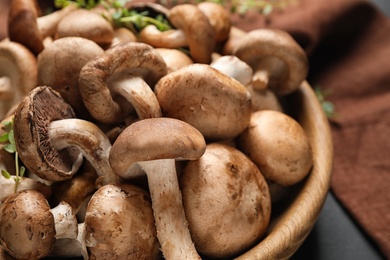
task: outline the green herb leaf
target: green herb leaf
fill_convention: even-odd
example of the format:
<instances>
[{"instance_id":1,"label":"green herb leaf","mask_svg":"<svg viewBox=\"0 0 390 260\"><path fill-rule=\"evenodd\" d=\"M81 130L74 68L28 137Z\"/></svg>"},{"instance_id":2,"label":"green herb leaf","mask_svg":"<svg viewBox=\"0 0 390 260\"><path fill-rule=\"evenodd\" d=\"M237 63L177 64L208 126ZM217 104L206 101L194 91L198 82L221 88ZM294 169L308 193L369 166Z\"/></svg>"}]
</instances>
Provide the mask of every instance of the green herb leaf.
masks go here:
<instances>
[{"instance_id":1,"label":"green herb leaf","mask_svg":"<svg viewBox=\"0 0 390 260\"><path fill-rule=\"evenodd\" d=\"M3 149L9 153L14 153L16 152L16 148L14 144L8 143L9 144L5 144L3 147Z\"/></svg>"},{"instance_id":2,"label":"green herb leaf","mask_svg":"<svg viewBox=\"0 0 390 260\"><path fill-rule=\"evenodd\" d=\"M7 171L3 169L1 171L2 176L7 179L10 179L11 178L11 174Z\"/></svg>"},{"instance_id":3,"label":"green herb leaf","mask_svg":"<svg viewBox=\"0 0 390 260\"><path fill-rule=\"evenodd\" d=\"M8 142L9 138L8 136L8 132L6 132L1 135L0 136L0 141L1 143Z\"/></svg>"}]
</instances>

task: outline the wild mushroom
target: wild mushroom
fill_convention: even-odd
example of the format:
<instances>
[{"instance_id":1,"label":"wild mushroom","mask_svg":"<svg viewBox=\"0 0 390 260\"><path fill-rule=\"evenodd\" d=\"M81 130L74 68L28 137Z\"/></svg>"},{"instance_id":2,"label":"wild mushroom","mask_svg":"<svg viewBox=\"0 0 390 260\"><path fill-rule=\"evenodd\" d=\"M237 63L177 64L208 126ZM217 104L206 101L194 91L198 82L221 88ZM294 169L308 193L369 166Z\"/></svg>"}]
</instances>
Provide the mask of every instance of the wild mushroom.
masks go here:
<instances>
[{"instance_id":1,"label":"wild mushroom","mask_svg":"<svg viewBox=\"0 0 390 260\"><path fill-rule=\"evenodd\" d=\"M93 165L99 175L98 184L114 183L118 181L117 176L113 173L108 161L108 156L111 146L107 137L94 123L84 120L74 118L74 114L72 108L63 100L59 94L49 87L42 86L36 88L25 97L16 111L14 124L16 148L22 161L27 169L44 179L54 181L59 181L69 179L77 172L81 164L83 156Z\"/></svg>"},{"instance_id":2,"label":"wild mushroom","mask_svg":"<svg viewBox=\"0 0 390 260\"><path fill-rule=\"evenodd\" d=\"M0 113L0 119L3 119L6 114L12 106L16 105L23 97L25 95L37 86L37 61L35 56L23 45L12 41L1 41L0 44Z\"/></svg>"},{"instance_id":3,"label":"wild mushroom","mask_svg":"<svg viewBox=\"0 0 390 260\"><path fill-rule=\"evenodd\" d=\"M56 207L51 209L43 194L35 190L24 190L13 194L8 197L1 206L0 217L0 241L5 250L12 256L18 259L39 259L48 255L54 245L56 239L63 238L77 238L77 221L70 206L66 203L62 203Z\"/></svg>"},{"instance_id":4,"label":"wild mushroom","mask_svg":"<svg viewBox=\"0 0 390 260\"><path fill-rule=\"evenodd\" d=\"M8 20L8 29L9 39L12 41L18 42L30 49L34 55L38 55L44 48L43 39L54 34L56 31L59 21L65 16L76 9L76 5L70 5L67 7L44 16L39 16L40 14L39 6L36 0L12 0L10 6Z\"/></svg>"},{"instance_id":5,"label":"wild mushroom","mask_svg":"<svg viewBox=\"0 0 390 260\"><path fill-rule=\"evenodd\" d=\"M252 81L253 71L251 67L246 63L239 59L235 56L231 55L224 55L220 57L211 62L210 66L235 79L245 86L246 86Z\"/></svg>"},{"instance_id":6,"label":"wild mushroom","mask_svg":"<svg viewBox=\"0 0 390 260\"><path fill-rule=\"evenodd\" d=\"M38 86L49 86L60 93L60 94L65 101L71 105L78 118L92 119L84 105L79 89L79 84L78 80L81 69L86 63L105 51L93 41L79 37L67 37L56 40L39 54L37 62L38 66Z\"/></svg>"},{"instance_id":7,"label":"wild mushroom","mask_svg":"<svg viewBox=\"0 0 390 260\"><path fill-rule=\"evenodd\" d=\"M212 259L231 259L252 246L262 238L269 225L271 213L271 202L270 193L265 178L253 162L239 150L228 145L217 143L212 143L207 145L205 153L197 160L188 162L179 180L183 198L183 204L188 221L191 235L198 251L202 256Z\"/></svg>"},{"instance_id":8,"label":"wild mushroom","mask_svg":"<svg viewBox=\"0 0 390 260\"><path fill-rule=\"evenodd\" d=\"M233 138L245 130L249 123L251 111L251 102L250 95L246 88L241 83L206 64L192 64L170 73L159 80L155 87L155 92L164 116L180 119L190 124L199 130L204 136L206 140L221 140Z\"/></svg>"},{"instance_id":9,"label":"wild mushroom","mask_svg":"<svg viewBox=\"0 0 390 260\"><path fill-rule=\"evenodd\" d=\"M234 48L233 53L237 57L247 63L253 68L254 72L252 83L255 89L262 89L268 87L275 91L276 94L283 95L288 94L296 90L307 76L308 72L308 59L306 54L296 41L286 32L275 29L267 29L263 28L250 31L241 38Z\"/></svg>"},{"instance_id":10,"label":"wild mushroom","mask_svg":"<svg viewBox=\"0 0 390 260\"><path fill-rule=\"evenodd\" d=\"M154 47L166 48L189 47L191 57L194 62L209 64L211 61L211 55L214 50L216 42L215 32L206 15L199 9L196 6L188 4L182 4L175 6L168 11L167 17L169 21L176 29L174 29L162 32L158 31L154 26L148 26L140 32L139 36L141 41L149 44Z\"/></svg>"},{"instance_id":11,"label":"wild mushroom","mask_svg":"<svg viewBox=\"0 0 390 260\"><path fill-rule=\"evenodd\" d=\"M155 117L161 117L161 110L156 97L152 89L157 81L167 73L167 67L161 55L153 48L147 44L136 42L132 42L124 44L116 45L90 61L82 68L79 78L79 86L81 95L85 105L92 116L101 123L117 123L122 121L126 118L133 107L140 119ZM123 101L116 102L119 98L124 99L127 103Z\"/></svg>"},{"instance_id":12,"label":"wild mushroom","mask_svg":"<svg viewBox=\"0 0 390 260\"><path fill-rule=\"evenodd\" d=\"M281 112L270 110L263 110L252 113L249 126L239 137L239 148L252 159L266 178L282 186L290 186L297 183L307 176L312 166L313 160L311 146L308 137L300 124L290 116Z\"/></svg>"},{"instance_id":13,"label":"wild mushroom","mask_svg":"<svg viewBox=\"0 0 390 260\"><path fill-rule=\"evenodd\" d=\"M79 9L72 12L67 15L58 23L57 32L57 37L61 38L66 37L72 36L85 38L90 40L96 43L100 46L109 46L114 38L114 29L110 22L101 15L93 11L88 10L84 9Z\"/></svg>"},{"instance_id":14,"label":"wild mushroom","mask_svg":"<svg viewBox=\"0 0 390 260\"><path fill-rule=\"evenodd\" d=\"M183 121L171 118L151 118L138 121L125 128L123 132L119 135L112 147L109 160L112 167L115 173L126 179L133 177L140 172L133 169L139 167L146 173L150 192L155 219L158 239L165 259L201 259L196 251L189 232L182 204L180 191L175 166L175 159L188 160L193 160L198 158L204 153L206 144L202 135L199 131Z\"/></svg>"},{"instance_id":15,"label":"wild mushroom","mask_svg":"<svg viewBox=\"0 0 390 260\"><path fill-rule=\"evenodd\" d=\"M107 185L100 188L94 193L87 207L84 224L85 242L89 255L90 259L158 259L160 255L159 244L157 239L156 228L154 221L153 212L149 195L146 191L134 185L128 184L119 184L115 185Z\"/></svg>"}]
</instances>

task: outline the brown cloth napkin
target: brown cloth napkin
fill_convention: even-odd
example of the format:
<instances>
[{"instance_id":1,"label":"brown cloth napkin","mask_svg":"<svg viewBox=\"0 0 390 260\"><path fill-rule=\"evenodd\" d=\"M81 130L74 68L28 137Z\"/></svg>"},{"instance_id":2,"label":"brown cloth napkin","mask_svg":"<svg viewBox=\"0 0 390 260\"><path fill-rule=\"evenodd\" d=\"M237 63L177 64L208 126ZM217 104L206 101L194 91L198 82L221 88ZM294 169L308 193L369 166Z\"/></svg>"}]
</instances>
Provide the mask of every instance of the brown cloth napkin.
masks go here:
<instances>
[{"instance_id":1,"label":"brown cloth napkin","mask_svg":"<svg viewBox=\"0 0 390 260\"><path fill-rule=\"evenodd\" d=\"M313 86L319 86L325 91L331 92L328 98L334 104L337 115L331 122L334 144L334 168L331 187L333 193L356 221L375 242L386 257L390 259L390 20L377 10L370 2L361 0L301 0L282 11L274 11L267 19L255 13L250 13L244 18L234 17L234 25L247 31L261 27L266 27L282 29L290 32L306 51L310 59L310 74L307 81Z\"/></svg>"}]
</instances>

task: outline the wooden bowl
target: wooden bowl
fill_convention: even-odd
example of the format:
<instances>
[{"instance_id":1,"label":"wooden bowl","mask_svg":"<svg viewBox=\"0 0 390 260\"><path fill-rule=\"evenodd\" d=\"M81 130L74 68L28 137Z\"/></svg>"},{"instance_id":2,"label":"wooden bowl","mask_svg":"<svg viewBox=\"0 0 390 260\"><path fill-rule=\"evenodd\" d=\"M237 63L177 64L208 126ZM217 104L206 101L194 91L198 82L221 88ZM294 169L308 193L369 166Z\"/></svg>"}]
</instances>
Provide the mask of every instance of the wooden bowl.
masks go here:
<instances>
[{"instance_id":1,"label":"wooden bowl","mask_svg":"<svg viewBox=\"0 0 390 260\"><path fill-rule=\"evenodd\" d=\"M309 136L313 152L314 165L305 181L300 184L294 196L281 208L277 208L276 212L272 211L272 222L265 238L252 249L236 258L241 260L258 259L287 259L291 257L301 245L312 229L320 213L329 190L333 164L333 145L331 133L327 118L324 113L316 95L310 85L306 82L303 82L298 90L286 98L289 107L293 108L289 112L303 127Z\"/></svg>"}]
</instances>

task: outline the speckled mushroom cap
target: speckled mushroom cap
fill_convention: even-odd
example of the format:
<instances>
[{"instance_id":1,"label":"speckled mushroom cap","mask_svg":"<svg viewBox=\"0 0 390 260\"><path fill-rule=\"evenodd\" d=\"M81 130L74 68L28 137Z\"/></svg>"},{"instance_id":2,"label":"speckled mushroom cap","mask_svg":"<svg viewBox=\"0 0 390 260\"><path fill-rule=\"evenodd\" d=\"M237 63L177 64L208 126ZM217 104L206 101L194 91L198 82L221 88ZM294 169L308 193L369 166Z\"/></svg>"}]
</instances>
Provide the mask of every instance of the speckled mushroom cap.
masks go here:
<instances>
[{"instance_id":1,"label":"speckled mushroom cap","mask_svg":"<svg viewBox=\"0 0 390 260\"><path fill-rule=\"evenodd\" d=\"M264 58L274 58L280 61L284 64L284 71L276 83L270 86L276 93L281 95L288 94L296 90L306 78L308 74L308 59L306 53L292 37L289 33L279 30L262 28L250 31L241 37L237 42L233 50L233 54L250 65L254 70L257 70L258 65Z\"/></svg>"},{"instance_id":2,"label":"speckled mushroom cap","mask_svg":"<svg viewBox=\"0 0 390 260\"><path fill-rule=\"evenodd\" d=\"M43 179L53 181L65 180L71 178L77 169L75 169L75 163L81 154L74 148L66 148L60 151L51 145L48 130L51 121L67 118L75 118L74 112L70 105L66 103L58 93L49 87L43 86L35 88L22 100L15 113L14 122L14 131L16 146L19 156L26 168Z\"/></svg>"},{"instance_id":3,"label":"speckled mushroom cap","mask_svg":"<svg viewBox=\"0 0 390 260\"><path fill-rule=\"evenodd\" d=\"M116 123L124 119L128 112L116 101L115 97L119 95L118 93L112 93L110 89L110 85L123 78L134 77L140 77L153 89L156 82L167 73L167 68L164 60L158 52L149 45L138 42L131 42L129 43L116 45L90 61L83 67L80 73L79 82L80 92L85 105L92 116L97 120L106 123Z\"/></svg>"},{"instance_id":4,"label":"speckled mushroom cap","mask_svg":"<svg viewBox=\"0 0 390 260\"><path fill-rule=\"evenodd\" d=\"M145 191L138 187L130 184L109 184L100 188L95 192L87 206L85 220L84 224L85 228L85 237L86 243L89 253L89 259L158 259L161 257L159 249L159 243L156 236L156 231L151 203L149 196Z\"/></svg>"},{"instance_id":5,"label":"speckled mushroom cap","mask_svg":"<svg viewBox=\"0 0 390 260\"><path fill-rule=\"evenodd\" d=\"M193 5L187 4L180 4L182 5L177 5L171 8L168 13L168 19L171 24L176 28L183 30L187 38L188 44L189 50L190 48L191 57L195 62L209 64L211 61L211 55L214 50L216 42L216 34L207 17L200 9Z\"/></svg>"},{"instance_id":6,"label":"speckled mushroom cap","mask_svg":"<svg viewBox=\"0 0 390 260\"><path fill-rule=\"evenodd\" d=\"M265 233L269 224L271 213L271 200L269 190L265 178L253 162L239 150L229 145L217 143L212 143L207 145L205 153L197 160L188 162L179 180L183 198L183 204L189 225L191 236L200 254L211 259L230 259L254 245Z\"/></svg>"},{"instance_id":7,"label":"speckled mushroom cap","mask_svg":"<svg viewBox=\"0 0 390 260\"><path fill-rule=\"evenodd\" d=\"M0 217L0 241L5 250L13 257L17 259L40 259L48 255L54 245L56 232L54 218L50 211L50 207L46 199L39 191L29 189L21 191L13 194L8 197L1 206Z\"/></svg>"},{"instance_id":8,"label":"speckled mushroom cap","mask_svg":"<svg viewBox=\"0 0 390 260\"><path fill-rule=\"evenodd\" d=\"M249 126L239 137L239 146L244 153L247 154L258 167L266 178L282 186L290 186L297 183L307 176L313 164L313 156L311 147L308 136L300 124L293 118L281 112L272 110L260 110L252 114Z\"/></svg>"},{"instance_id":9,"label":"speckled mushroom cap","mask_svg":"<svg viewBox=\"0 0 390 260\"><path fill-rule=\"evenodd\" d=\"M159 80L155 87L155 92L164 116L180 119L190 124L199 130L207 140L221 140L233 138L243 131L248 126L251 112L251 101L249 92L241 83L206 64L193 64L174 71Z\"/></svg>"}]
</instances>

